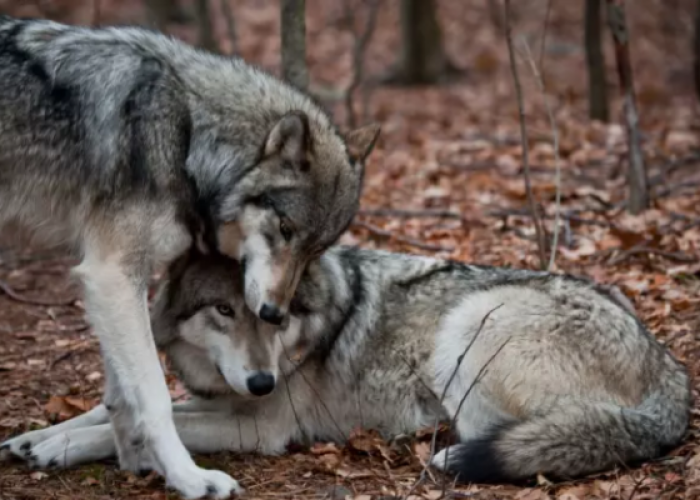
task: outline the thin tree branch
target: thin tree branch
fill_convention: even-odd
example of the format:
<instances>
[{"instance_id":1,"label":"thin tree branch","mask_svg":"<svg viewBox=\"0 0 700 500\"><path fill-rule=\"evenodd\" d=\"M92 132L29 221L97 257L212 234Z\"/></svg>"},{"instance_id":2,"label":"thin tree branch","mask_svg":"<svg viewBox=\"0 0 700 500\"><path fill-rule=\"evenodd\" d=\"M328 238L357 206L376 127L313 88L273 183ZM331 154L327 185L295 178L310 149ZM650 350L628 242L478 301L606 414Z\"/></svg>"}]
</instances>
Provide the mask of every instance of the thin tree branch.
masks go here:
<instances>
[{"instance_id":1,"label":"thin tree branch","mask_svg":"<svg viewBox=\"0 0 700 500\"><path fill-rule=\"evenodd\" d=\"M395 240L401 243L428 251L441 252L450 252L454 251L454 247L447 247L428 243L405 236L393 233L392 232L362 221L353 221L353 225L363 228L367 230L374 235Z\"/></svg>"},{"instance_id":2,"label":"thin tree branch","mask_svg":"<svg viewBox=\"0 0 700 500\"><path fill-rule=\"evenodd\" d=\"M554 117L548 98L543 78L536 65L527 42L523 40L525 51L533 73L540 89L547 113L552 131L552 135L555 161L555 187L556 191L555 198L555 219L552 243L548 268L550 270L554 267L559 236L560 226L561 194L561 172L559 146L559 138L558 131Z\"/></svg>"},{"instance_id":3,"label":"thin tree branch","mask_svg":"<svg viewBox=\"0 0 700 500\"><path fill-rule=\"evenodd\" d=\"M456 425L456 421L463 405L477 383L479 383L485 374L488 367L496 357L505 347L511 339L509 336L489 358L481 368L461 399L455 412L455 414L450 424L451 430ZM449 457L449 446L445 451L445 463L448 463ZM443 495L446 493L445 488L445 484L443 484Z\"/></svg>"},{"instance_id":4,"label":"thin tree branch","mask_svg":"<svg viewBox=\"0 0 700 500\"><path fill-rule=\"evenodd\" d=\"M378 11L380 0L368 0L368 5L369 9L367 22L364 30L360 36L356 38L353 53L353 78L345 93L345 103L348 127L352 129L356 127L356 121L354 110L354 93L362 82L364 73L364 59L366 50L375 30ZM351 22L351 26L355 23Z\"/></svg>"},{"instance_id":5,"label":"thin tree branch","mask_svg":"<svg viewBox=\"0 0 700 500\"><path fill-rule=\"evenodd\" d=\"M223 13L225 18L227 27L228 35L231 45L233 54L238 54L237 39L237 35L235 23L235 18L233 14L233 10L229 0L221 0L221 4Z\"/></svg>"},{"instance_id":6,"label":"thin tree branch","mask_svg":"<svg viewBox=\"0 0 700 500\"><path fill-rule=\"evenodd\" d=\"M537 238L538 250L541 268L545 269L547 265L544 233L541 220L538 213L532 190L530 176L529 151L523 99L523 93L518 73L512 37L511 14L510 0L505 0L505 31L510 61L510 65L515 87L518 106L522 148L523 154L523 168L525 185L528 204L530 208Z\"/></svg>"},{"instance_id":7,"label":"thin tree branch","mask_svg":"<svg viewBox=\"0 0 700 500\"><path fill-rule=\"evenodd\" d=\"M543 30L540 49L539 58L539 67L544 69L544 55L546 47L546 38L549 25L552 4L552 0L547 0Z\"/></svg>"},{"instance_id":8,"label":"thin tree branch","mask_svg":"<svg viewBox=\"0 0 700 500\"><path fill-rule=\"evenodd\" d=\"M462 352L457 358L457 362L443 390L439 399L440 406L442 406L448 390L455 378L467 354L481 334L487 321L494 312L502 307L505 304L500 304L486 313L482 319L477 330ZM425 479L428 472L428 468L434 457L436 450L437 437L439 430L439 414L435 420L433 433L431 437L430 452L429 458L424 465L418 480L414 483L404 499L410 497L417 488ZM477 377L472 385L478 381L479 375ZM489 361L483 366L486 366L491 362ZM467 390L471 392L471 387Z\"/></svg>"},{"instance_id":9,"label":"thin tree branch","mask_svg":"<svg viewBox=\"0 0 700 500\"><path fill-rule=\"evenodd\" d=\"M101 15L101 0L93 0L93 4L92 2L93 9L91 25L96 27L100 25Z\"/></svg>"},{"instance_id":10,"label":"thin tree branch","mask_svg":"<svg viewBox=\"0 0 700 500\"><path fill-rule=\"evenodd\" d=\"M0 281L0 292L2 292L11 299L17 302L34 305L51 307L68 306L72 305L76 301L75 297L65 300L60 300L56 301L36 299L23 296L14 291L14 289L7 283L1 280Z\"/></svg>"},{"instance_id":11,"label":"thin tree branch","mask_svg":"<svg viewBox=\"0 0 700 500\"><path fill-rule=\"evenodd\" d=\"M437 218L460 219L463 218L459 213L447 210L437 209L424 209L420 210L385 208L369 208L367 209L362 209L358 212L360 215L384 217L409 218Z\"/></svg>"}]
</instances>

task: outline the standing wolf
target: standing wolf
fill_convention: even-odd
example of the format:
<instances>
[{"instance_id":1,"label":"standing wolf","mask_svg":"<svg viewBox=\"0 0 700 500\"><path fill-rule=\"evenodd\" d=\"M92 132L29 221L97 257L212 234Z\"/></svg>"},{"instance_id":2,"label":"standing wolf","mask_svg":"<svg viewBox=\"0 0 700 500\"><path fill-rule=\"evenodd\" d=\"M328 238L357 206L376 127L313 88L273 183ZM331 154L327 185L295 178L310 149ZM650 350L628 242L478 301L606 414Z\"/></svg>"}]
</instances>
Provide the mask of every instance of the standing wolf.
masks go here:
<instances>
[{"instance_id":1,"label":"standing wolf","mask_svg":"<svg viewBox=\"0 0 700 500\"><path fill-rule=\"evenodd\" d=\"M75 272L84 285L87 314L100 341L106 372L105 406L109 409L121 467L134 470L144 454L184 497L226 497L239 486L228 474L197 468L178 437L172 420L171 405L151 334L146 298L149 274L158 266L170 262L192 245L230 256L244 265L245 303L261 320L282 324L305 263L336 241L356 213L363 174L363 163L378 134L377 127L365 127L341 139L325 114L305 95L236 59L211 55L159 34L135 28L86 29L38 20L26 21L0 17L0 223L19 222L47 244L67 244L83 258Z\"/></svg>"},{"instance_id":2,"label":"standing wolf","mask_svg":"<svg viewBox=\"0 0 700 500\"><path fill-rule=\"evenodd\" d=\"M690 391L687 372L619 300L588 281L540 272L475 266L440 260L337 246L309 265L298 287L289 327L279 332L250 313L235 281L222 278L233 265L223 260L184 257L173 265L153 308L154 336L196 398L174 408L177 430L189 450L205 454L224 450L281 453L291 440L344 440L354 427L376 428L389 437L434 424L436 418L453 419L461 442L436 454L433 465L455 473L463 482L510 482L543 473L554 478L567 478L659 456L682 439L689 423ZM112 433L102 406L85 415L53 427L20 436L9 442L10 451L39 467L66 466L115 455Z\"/></svg>"}]
</instances>

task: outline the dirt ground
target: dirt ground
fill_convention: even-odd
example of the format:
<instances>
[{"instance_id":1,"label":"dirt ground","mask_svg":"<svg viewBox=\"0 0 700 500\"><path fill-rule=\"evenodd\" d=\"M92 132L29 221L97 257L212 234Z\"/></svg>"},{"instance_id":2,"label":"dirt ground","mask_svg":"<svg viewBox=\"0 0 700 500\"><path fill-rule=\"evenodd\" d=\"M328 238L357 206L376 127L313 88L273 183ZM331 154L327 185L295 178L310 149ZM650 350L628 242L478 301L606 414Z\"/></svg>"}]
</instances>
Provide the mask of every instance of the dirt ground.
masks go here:
<instances>
[{"instance_id":1,"label":"dirt ground","mask_svg":"<svg viewBox=\"0 0 700 500\"><path fill-rule=\"evenodd\" d=\"M619 122L620 103L612 51L605 39L613 122L608 125L588 121L581 12L577 2L555 2L548 17L546 44L541 42L548 1L526 0L516 3L515 35L527 42L541 65L559 136L562 198L560 233L554 270L582 275L620 287L658 338L697 376L700 344L700 124L697 101L692 92L691 15L675 16L662 1L638 0L629 15L632 32L632 51L644 140L644 151L654 198L653 209L637 217L624 211L625 133ZM415 88L373 87L357 96L356 111L362 117L362 101L366 101L366 120L382 123L382 138L370 160L361 211L344 242L489 264L537 268L537 249L525 199L517 111L504 41L485 0L438 1L449 56L464 73L448 84ZM196 457L199 464L229 471L247 490L247 498L345 499L414 498L509 498L521 500L555 499L700 499L700 408L694 407L692 427L684 444L662 459L635 469L622 469L555 486L542 477L536 485L454 487L447 478L430 474L419 482L431 432L386 444L369 432L360 432L344 447L322 443L275 458L251 455ZM79 290L68 274L75 261L64 254L18 244L14 234L0 238L0 440L78 414L99 402L103 377L98 345L85 321ZM0 463L0 500L178 498L156 476L142 478L119 472L114 463L94 464L67 471L31 471L19 463ZM308 58L314 88L342 88L350 82L353 39L338 3L307 0ZM554 230L556 157L543 99L524 59L518 65L523 76L534 193L544 210L549 241ZM238 0L233 3L241 55L274 72L279 64L279 13L273 0ZM366 57L367 75L377 76L388 68L396 54L398 39L396 0L382 2L377 28ZM138 0L102 1L98 18L103 23L137 22L143 16ZM55 19L90 24L95 16L92 2L56 0ZM20 14L36 14L31 5L5 1L0 6ZM214 16L223 51L230 50L221 16ZM329 104L342 129L347 114L342 104ZM192 28L172 25L172 33L193 41ZM673 8L686 13L695 2L676 1ZM181 386L169 376L173 396L184 397ZM356 28L362 29L366 10L358 6Z\"/></svg>"}]
</instances>

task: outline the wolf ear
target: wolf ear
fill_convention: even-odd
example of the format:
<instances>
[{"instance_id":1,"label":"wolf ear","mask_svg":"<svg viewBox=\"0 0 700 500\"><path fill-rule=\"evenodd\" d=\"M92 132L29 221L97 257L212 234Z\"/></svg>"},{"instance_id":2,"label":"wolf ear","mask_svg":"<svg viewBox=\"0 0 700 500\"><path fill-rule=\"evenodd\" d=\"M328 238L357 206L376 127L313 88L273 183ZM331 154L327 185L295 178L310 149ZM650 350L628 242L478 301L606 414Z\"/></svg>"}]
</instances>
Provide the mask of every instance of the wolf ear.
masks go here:
<instances>
[{"instance_id":1,"label":"wolf ear","mask_svg":"<svg viewBox=\"0 0 700 500\"><path fill-rule=\"evenodd\" d=\"M364 162L374 147L379 136L381 128L378 124L373 124L353 130L347 133L345 137L348 153L354 161Z\"/></svg>"},{"instance_id":2,"label":"wolf ear","mask_svg":"<svg viewBox=\"0 0 700 500\"><path fill-rule=\"evenodd\" d=\"M285 159L297 164L303 164L307 162L307 157L309 146L309 128L307 116L300 112L292 112L282 117L274 126L268 135L266 140L264 152L266 156L278 153Z\"/></svg>"}]
</instances>

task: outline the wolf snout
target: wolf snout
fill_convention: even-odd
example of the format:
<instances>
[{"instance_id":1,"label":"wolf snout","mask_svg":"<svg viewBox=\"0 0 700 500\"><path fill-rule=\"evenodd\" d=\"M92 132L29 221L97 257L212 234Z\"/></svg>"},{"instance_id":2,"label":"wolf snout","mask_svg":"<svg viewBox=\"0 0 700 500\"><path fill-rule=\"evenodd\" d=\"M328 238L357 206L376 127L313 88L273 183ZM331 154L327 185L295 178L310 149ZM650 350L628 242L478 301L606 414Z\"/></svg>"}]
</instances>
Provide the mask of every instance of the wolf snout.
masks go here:
<instances>
[{"instance_id":1,"label":"wolf snout","mask_svg":"<svg viewBox=\"0 0 700 500\"><path fill-rule=\"evenodd\" d=\"M278 326L282 325L285 318L285 314L276 305L269 303L264 303L260 309L258 316L262 320L273 325Z\"/></svg>"},{"instance_id":2,"label":"wolf snout","mask_svg":"<svg viewBox=\"0 0 700 500\"><path fill-rule=\"evenodd\" d=\"M247 379L247 386L250 393L256 396L264 396L269 394L275 389L275 377L270 372L264 371L259 371Z\"/></svg>"}]
</instances>

